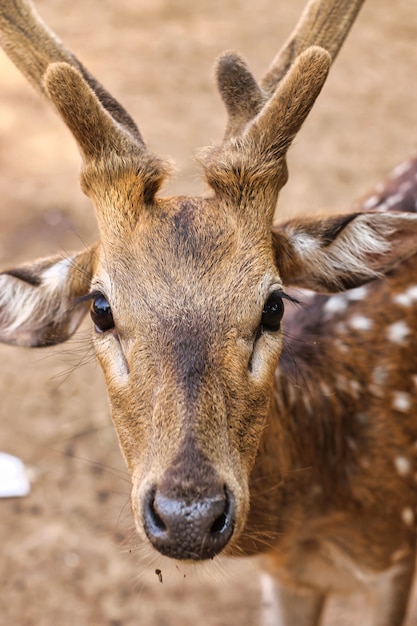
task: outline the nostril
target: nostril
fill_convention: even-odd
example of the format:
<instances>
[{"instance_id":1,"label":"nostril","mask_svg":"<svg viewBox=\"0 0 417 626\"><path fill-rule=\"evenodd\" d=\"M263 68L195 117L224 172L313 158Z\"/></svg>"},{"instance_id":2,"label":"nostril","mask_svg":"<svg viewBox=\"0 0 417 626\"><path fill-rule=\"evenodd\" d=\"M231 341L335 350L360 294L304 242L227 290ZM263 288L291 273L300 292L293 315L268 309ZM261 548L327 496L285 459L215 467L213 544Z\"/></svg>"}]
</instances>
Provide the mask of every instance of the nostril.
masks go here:
<instances>
[{"instance_id":1,"label":"nostril","mask_svg":"<svg viewBox=\"0 0 417 626\"><path fill-rule=\"evenodd\" d=\"M147 526L152 530L153 534L157 535L161 535L166 533L167 529L166 525L161 517L158 513L155 504L155 490L152 490L149 494L146 500L145 505L145 522Z\"/></svg>"},{"instance_id":2,"label":"nostril","mask_svg":"<svg viewBox=\"0 0 417 626\"><path fill-rule=\"evenodd\" d=\"M214 534L221 533L225 532L233 522L232 517L233 517L232 506L233 499L231 495L226 486L225 485L224 490L225 497L224 510L220 514L214 521L210 529L210 533L214 535Z\"/></svg>"},{"instance_id":3,"label":"nostril","mask_svg":"<svg viewBox=\"0 0 417 626\"><path fill-rule=\"evenodd\" d=\"M214 522L210 530L211 533L221 533L225 528L227 524L227 517L225 513L222 513Z\"/></svg>"}]
</instances>

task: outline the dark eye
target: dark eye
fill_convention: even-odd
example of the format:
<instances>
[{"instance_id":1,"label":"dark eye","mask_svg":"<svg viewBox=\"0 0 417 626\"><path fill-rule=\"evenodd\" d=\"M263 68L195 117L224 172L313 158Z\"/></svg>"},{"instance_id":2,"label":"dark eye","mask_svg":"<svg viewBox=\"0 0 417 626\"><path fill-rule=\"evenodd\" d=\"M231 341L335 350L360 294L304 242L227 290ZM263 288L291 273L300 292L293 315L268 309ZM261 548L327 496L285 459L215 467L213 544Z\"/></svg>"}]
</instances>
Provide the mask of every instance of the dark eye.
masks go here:
<instances>
[{"instance_id":1,"label":"dark eye","mask_svg":"<svg viewBox=\"0 0 417 626\"><path fill-rule=\"evenodd\" d=\"M261 329L268 331L279 331L281 322L284 312L283 295L281 291L274 291L269 296L264 306L261 319Z\"/></svg>"},{"instance_id":2,"label":"dark eye","mask_svg":"<svg viewBox=\"0 0 417 626\"><path fill-rule=\"evenodd\" d=\"M96 332L105 332L114 328L114 322L111 309L109 304L105 297L100 294L95 297L93 301L90 313L91 313L91 317L95 325Z\"/></svg>"}]
</instances>

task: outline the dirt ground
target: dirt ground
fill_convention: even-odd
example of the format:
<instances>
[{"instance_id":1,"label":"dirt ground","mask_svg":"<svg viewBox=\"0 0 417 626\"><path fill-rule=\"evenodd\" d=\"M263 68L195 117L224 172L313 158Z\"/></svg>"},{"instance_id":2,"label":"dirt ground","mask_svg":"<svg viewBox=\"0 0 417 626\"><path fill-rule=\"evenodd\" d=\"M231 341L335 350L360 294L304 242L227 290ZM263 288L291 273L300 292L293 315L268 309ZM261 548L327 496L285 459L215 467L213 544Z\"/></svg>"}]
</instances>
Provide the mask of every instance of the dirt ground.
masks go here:
<instances>
[{"instance_id":1,"label":"dirt ground","mask_svg":"<svg viewBox=\"0 0 417 626\"><path fill-rule=\"evenodd\" d=\"M34 351L0 346L0 449L20 456L28 466L33 484L29 498L0 500L0 626L194 626L257 626L260 601L258 579L251 562L213 563L192 573L180 566L168 569L143 549L136 539L129 509L129 484L112 427L101 373L93 358L87 323L72 341L53 349ZM198 170L192 156L195 149L221 139L226 117L212 81L213 59L226 48L242 51L259 77L288 35L303 5L303 0L37 0L40 13L67 44L132 113L152 151L175 158L178 171L167 192L190 193L202 190ZM414 0L368 0L318 102L290 154L290 181L281 197L280 207L287 212L321 208L344 210L415 150L417 135L417 8ZM79 156L68 130L4 57L0 56L0 267L5 268L37 256L80 248L95 239L96 229L89 203L78 189ZM325 623L362 625L360 600L352 607L338 604ZM412 610L409 625L417 623L417 610ZM163 584L154 573L157 567L163 570Z\"/></svg>"}]
</instances>

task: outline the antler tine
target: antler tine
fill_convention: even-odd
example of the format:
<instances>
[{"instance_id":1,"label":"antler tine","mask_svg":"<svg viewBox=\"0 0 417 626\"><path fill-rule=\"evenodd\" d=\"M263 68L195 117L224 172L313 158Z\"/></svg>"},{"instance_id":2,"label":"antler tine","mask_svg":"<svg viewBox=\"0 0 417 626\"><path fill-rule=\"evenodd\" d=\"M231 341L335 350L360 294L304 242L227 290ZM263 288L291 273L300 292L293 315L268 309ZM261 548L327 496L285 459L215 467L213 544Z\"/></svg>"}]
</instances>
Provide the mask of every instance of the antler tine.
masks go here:
<instances>
[{"instance_id":1,"label":"antler tine","mask_svg":"<svg viewBox=\"0 0 417 626\"><path fill-rule=\"evenodd\" d=\"M242 128L240 133L236 132L247 111L244 106L236 106L230 117L228 129L232 134L219 147L210 147L200 153L200 160L203 166L208 184L220 195L239 198L239 204L243 206L245 197L249 207L253 207L253 197L258 192L263 196L262 211L270 220L273 214L278 193L287 181L286 153L295 136L300 129L320 92L328 73L331 62L329 52L317 46L311 46L298 56L274 94L264 104L256 117ZM229 60L238 72L245 74L249 71L244 64L239 63L239 57L235 56ZM259 95L251 80L247 79L243 84L243 89L250 89L255 103ZM221 93L225 101L230 92ZM232 101L228 104L232 109Z\"/></svg>"},{"instance_id":2,"label":"antler tine","mask_svg":"<svg viewBox=\"0 0 417 626\"><path fill-rule=\"evenodd\" d=\"M243 190L253 195L255 189L265 197L269 195L269 202L264 204L264 212L268 219L272 219L278 194L287 181L286 153L296 134L301 127L323 86L330 67L342 45L364 0L310 0L290 38L275 59L259 85L242 58L235 53L228 52L221 56L216 67L217 84L228 113L228 121L223 142L219 147L201 152L201 159L207 181L217 194L233 196L241 199ZM235 184L229 184L232 178Z\"/></svg>"},{"instance_id":3,"label":"antler tine","mask_svg":"<svg viewBox=\"0 0 417 626\"><path fill-rule=\"evenodd\" d=\"M43 79L49 65L58 62L65 62L78 70L89 85L93 90L103 106L110 114L115 121L122 125L136 141L144 145L143 140L135 123L128 113L84 67L72 53L65 48L61 42L42 20L35 10L30 0L1 0L0 7L0 44L13 62L38 91L49 97Z\"/></svg>"},{"instance_id":4,"label":"antler tine","mask_svg":"<svg viewBox=\"0 0 417 626\"><path fill-rule=\"evenodd\" d=\"M293 32L276 57L261 82L261 86L270 97L297 57L309 47L314 45L324 48L330 55L333 63L362 5L365 0L310 0L300 18Z\"/></svg>"}]
</instances>

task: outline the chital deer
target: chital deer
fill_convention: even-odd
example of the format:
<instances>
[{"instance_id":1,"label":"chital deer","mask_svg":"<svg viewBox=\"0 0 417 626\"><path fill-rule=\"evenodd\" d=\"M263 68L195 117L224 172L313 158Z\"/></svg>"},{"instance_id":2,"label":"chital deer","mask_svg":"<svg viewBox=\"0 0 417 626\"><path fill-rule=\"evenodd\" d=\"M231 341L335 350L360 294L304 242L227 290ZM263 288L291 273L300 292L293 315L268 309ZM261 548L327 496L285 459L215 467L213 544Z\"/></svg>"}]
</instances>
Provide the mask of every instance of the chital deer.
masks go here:
<instances>
[{"instance_id":1,"label":"chital deer","mask_svg":"<svg viewBox=\"0 0 417 626\"><path fill-rule=\"evenodd\" d=\"M25 0L0 0L1 41L7 53L28 78L54 104L77 141L82 153L81 187L94 203L101 241L67 259L53 256L0 274L0 338L3 342L32 347L60 343L72 335L89 309L93 320L95 349L106 378L115 426L132 481L132 509L138 533L161 553L175 559L204 560L223 552L234 555L261 553L279 599L276 616L266 613L266 623L287 626L317 626L328 593L362 589L370 595L374 626L403 625L414 568L415 546L417 423L413 413L417 390L417 361L414 336L417 299L414 254L417 250L417 217L414 213L417 193L416 162L410 162L389 181L385 189L351 214L318 218L297 218L275 227L272 222L278 193L287 180L286 153L324 84L329 69L361 5L361 0L311 0L293 35L258 86L242 58L231 52L219 58L216 78L230 118L222 145L204 150L199 156L210 191L206 197L161 198L158 193L169 167L148 151L132 118L59 42ZM284 306L291 301L290 286L334 295L314 295L300 308L289 307L281 330Z\"/></svg>"}]
</instances>

